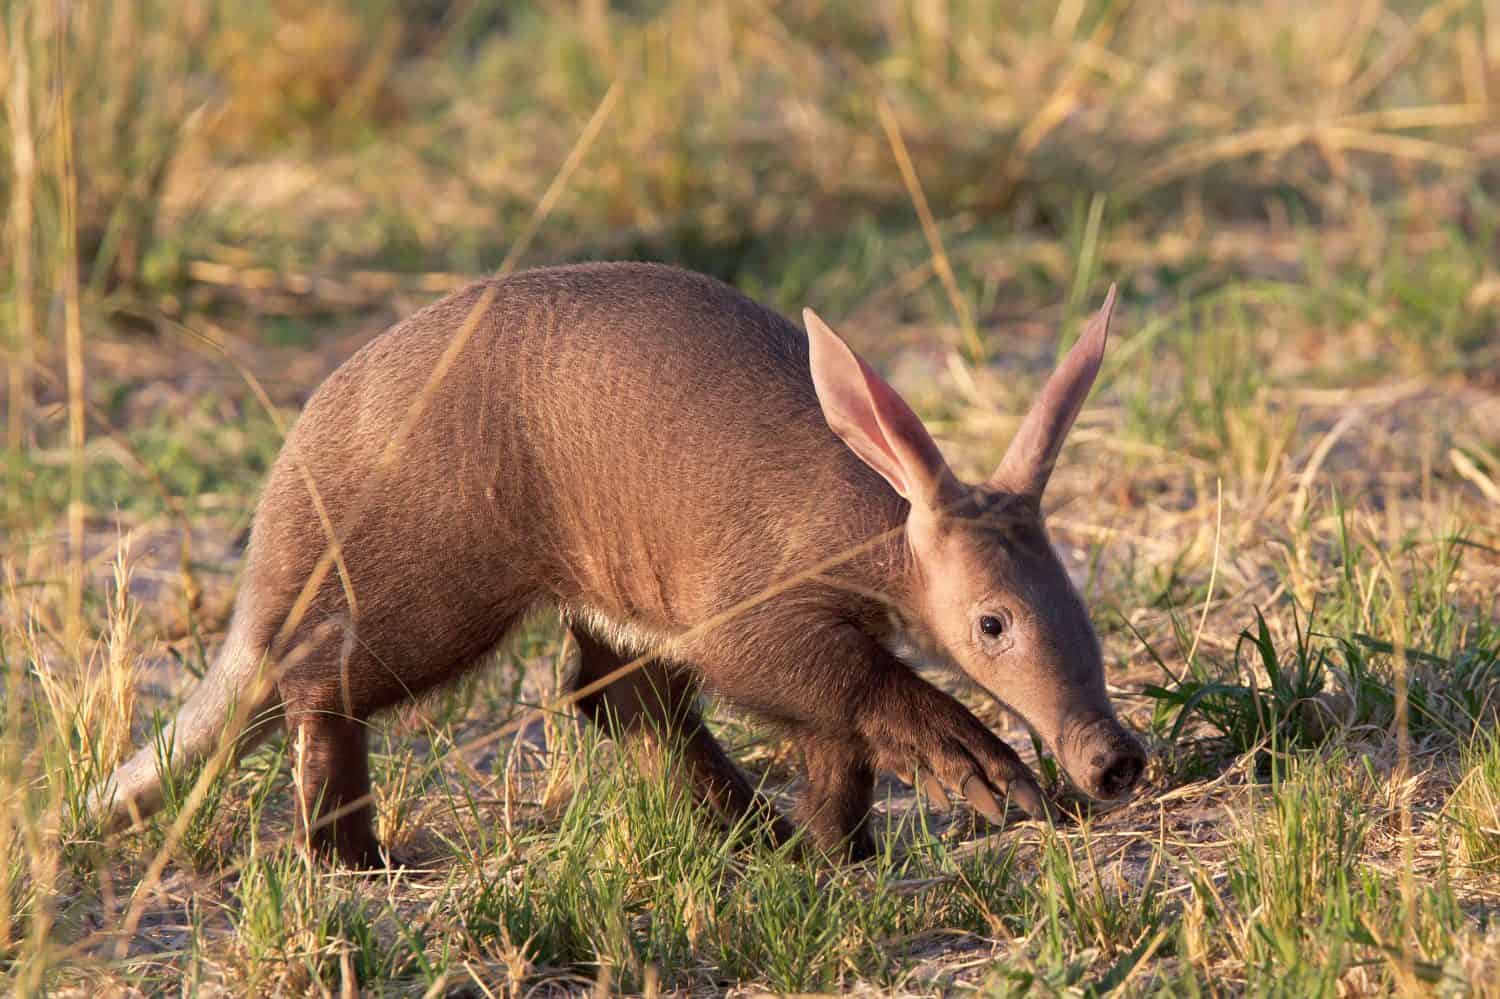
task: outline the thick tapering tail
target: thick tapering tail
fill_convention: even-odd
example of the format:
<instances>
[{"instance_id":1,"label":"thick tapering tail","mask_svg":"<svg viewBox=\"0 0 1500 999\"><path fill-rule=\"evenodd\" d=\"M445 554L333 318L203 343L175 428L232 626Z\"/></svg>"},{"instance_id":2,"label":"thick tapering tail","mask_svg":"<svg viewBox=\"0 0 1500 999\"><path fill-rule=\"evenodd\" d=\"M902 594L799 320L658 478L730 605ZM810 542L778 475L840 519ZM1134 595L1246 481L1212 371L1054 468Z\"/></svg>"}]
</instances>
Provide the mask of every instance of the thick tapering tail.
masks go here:
<instances>
[{"instance_id":1,"label":"thick tapering tail","mask_svg":"<svg viewBox=\"0 0 1500 999\"><path fill-rule=\"evenodd\" d=\"M164 801L164 767L173 775L186 775L227 746L230 763L260 743L273 731L280 716L280 701L272 678L264 668L264 653L245 639L243 622L248 615L236 613L227 641L199 685L159 737L150 740L114 771L108 781L90 794L90 813L99 817L105 831L119 831L159 810Z\"/></svg>"}]
</instances>

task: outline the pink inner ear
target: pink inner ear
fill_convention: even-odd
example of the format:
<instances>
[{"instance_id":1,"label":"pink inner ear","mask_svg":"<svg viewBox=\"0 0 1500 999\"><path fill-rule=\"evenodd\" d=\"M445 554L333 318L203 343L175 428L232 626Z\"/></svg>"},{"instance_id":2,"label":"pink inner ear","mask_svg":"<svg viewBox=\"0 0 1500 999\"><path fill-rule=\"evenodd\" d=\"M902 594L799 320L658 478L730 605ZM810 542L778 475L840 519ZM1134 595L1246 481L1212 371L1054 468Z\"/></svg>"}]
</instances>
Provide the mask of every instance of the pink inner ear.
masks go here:
<instances>
[{"instance_id":1,"label":"pink inner ear","mask_svg":"<svg viewBox=\"0 0 1500 999\"><path fill-rule=\"evenodd\" d=\"M828 425L860 459L884 477L898 494L913 503L930 503L947 466L939 450L917 416L895 390L858 357L817 315L807 308L804 318L809 337L811 374Z\"/></svg>"}]
</instances>

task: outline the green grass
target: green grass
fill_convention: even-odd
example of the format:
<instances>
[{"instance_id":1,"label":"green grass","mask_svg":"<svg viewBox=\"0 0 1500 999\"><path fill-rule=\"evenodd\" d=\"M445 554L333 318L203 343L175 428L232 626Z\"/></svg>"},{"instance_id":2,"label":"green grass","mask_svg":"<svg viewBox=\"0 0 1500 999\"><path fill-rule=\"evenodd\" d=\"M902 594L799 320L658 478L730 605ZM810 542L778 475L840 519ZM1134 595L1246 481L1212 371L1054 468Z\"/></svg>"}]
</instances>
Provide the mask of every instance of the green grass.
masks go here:
<instances>
[{"instance_id":1,"label":"green grass","mask_svg":"<svg viewBox=\"0 0 1500 999\"><path fill-rule=\"evenodd\" d=\"M1449 819L1456 824L1459 835L1459 852L1465 864L1474 869L1491 873L1500 872L1500 822L1495 821L1500 814L1500 739L1493 730L1476 732L1460 753L1459 770L1461 776L1448 803Z\"/></svg>"},{"instance_id":2,"label":"green grass","mask_svg":"<svg viewBox=\"0 0 1500 999\"><path fill-rule=\"evenodd\" d=\"M932 2L322 3L303 13L224 4L74 2L65 28L49 6L9 0L3 8L7 121L0 133L0 340L7 366L0 522L0 990L301 994L361 987L371 994L813 991L1010 995L1493 995L1500 976L1500 607L1500 371L1495 17L1478 3L1309 5ZM567 717L548 716L545 751L481 740L553 690L561 655L556 622L539 618L477 677L379 721L372 743L380 834L424 869L365 877L314 866L296 852L283 743L257 751L185 816L194 775L172 782L165 811L139 832L103 838L82 810L82 793L173 707L220 641L256 491L306 394L357 344L445 290L501 266L622 257L666 260L718 275L791 315L814 304L911 398L962 473L988 472L1041 378L1113 280L1122 291L1106 365L1048 493L1053 532L1083 574L1120 712L1149 741L1154 759L1140 798L1057 828L982 829L896 785L882 785L877 858L854 867L718 831L669 780ZM739 759L784 804L796 785L793 753L775 734L723 708L712 719ZM899 127L952 273L943 275L882 121L882 100ZM77 262L82 352L67 356L68 261ZM565 177L559 172L608 93L607 118ZM80 375L83 445L72 441L68 364ZM1028 740L993 704L972 703L1023 751Z\"/></svg>"}]
</instances>

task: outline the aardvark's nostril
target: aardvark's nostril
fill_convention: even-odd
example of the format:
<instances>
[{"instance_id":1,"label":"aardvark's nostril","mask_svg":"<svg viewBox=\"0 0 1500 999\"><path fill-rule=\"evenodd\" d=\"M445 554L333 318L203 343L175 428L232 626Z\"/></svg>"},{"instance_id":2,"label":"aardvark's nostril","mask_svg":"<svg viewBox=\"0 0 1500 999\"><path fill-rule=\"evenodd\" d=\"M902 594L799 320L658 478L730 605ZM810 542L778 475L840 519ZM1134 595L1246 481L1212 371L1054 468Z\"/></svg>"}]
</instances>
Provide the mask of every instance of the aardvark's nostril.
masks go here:
<instances>
[{"instance_id":1,"label":"aardvark's nostril","mask_svg":"<svg viewBox=\"0 0 1500 999\"><path fill-rule=\"evenodd\" d=\"M1134 786L1144 769L1144 760L1138 754L1126 752L1118 755L1099 772L1096 782L1098 795L1105 798L1117 798Z\"/></svg>"}]
</instances>

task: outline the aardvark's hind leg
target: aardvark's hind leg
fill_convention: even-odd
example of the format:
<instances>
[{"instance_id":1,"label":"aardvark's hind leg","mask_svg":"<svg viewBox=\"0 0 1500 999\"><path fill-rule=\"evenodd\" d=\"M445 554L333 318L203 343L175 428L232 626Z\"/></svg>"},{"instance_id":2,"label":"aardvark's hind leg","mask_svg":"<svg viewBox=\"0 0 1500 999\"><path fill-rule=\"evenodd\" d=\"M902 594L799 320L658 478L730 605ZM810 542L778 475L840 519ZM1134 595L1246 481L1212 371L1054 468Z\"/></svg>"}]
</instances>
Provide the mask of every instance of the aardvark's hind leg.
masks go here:
<instances>
[{"instance_id":1,"label":"aardvark's hind leg","mask_svg":"<svg viewBox=\"0 0 1500 999\"><path fill-rule=\"evenodd\" d=\"M824 850L856 860L864 860L876 852L868 825L874 778L874 773L868 750L859 739L841 731L833 734L808 729L798 735L809 780L799 800L799 818L807 827L815 843Z\"/></svg>"},{"instance_id":2,"label":"aardvark's hind leg","mask_svg":"<svg viewBox=\"0 0 1500 999\"><path fill-rule=\"evenodd\" d=\"M368 765L366 722L334 712L304 711L288 719L288 730L293 741L294 779L297 789L298 825L304 840L316 855L335 855L343 865L364 869L383 866L379 845L374 832L374 811Z\"/></svg>"},{"instance_id":3,"label":"aardvark's hind leg","mask_svg":"<svg viewBox=\"0 0 1500 999\"><path fill-rule=\"evenodd\" d=\"M752 788L706 726L697 705L697 686L672 669L652 660L608 684L604 689L581 699L580 704L587 716L597 724L617 725L632 741L674 740L697 800L706 803L727 824L733 825L745 818L770 821L773 840L785 843L794 833L794 827L775 812L774 806ZM577 687L582 687L604 677L631 661L577 626L571 630L581 652Z\"/></svg>"}]
</instances>

